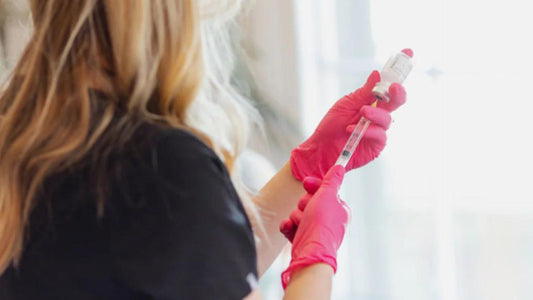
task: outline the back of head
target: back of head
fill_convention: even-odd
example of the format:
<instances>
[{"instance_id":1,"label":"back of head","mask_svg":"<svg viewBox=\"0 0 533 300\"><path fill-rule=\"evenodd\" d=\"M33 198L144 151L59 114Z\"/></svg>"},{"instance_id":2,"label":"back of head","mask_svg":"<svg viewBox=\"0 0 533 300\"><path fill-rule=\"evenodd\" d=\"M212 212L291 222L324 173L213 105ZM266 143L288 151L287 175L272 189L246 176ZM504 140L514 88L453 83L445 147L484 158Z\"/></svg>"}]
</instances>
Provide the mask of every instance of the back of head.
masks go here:
<instances>
[{"instance_id":1,"label":"back of head","mask_svg":"<svg viewBox=\"0 0 533 300\"><path fill-rule=\"evenodd\" d=\"M206 73L206 63L218 61L205 58L209 40L202 39L201 15L197 0L154 1L150 0L121 1L109 0L66 1L62 0L31 0L30 4L35 31L0 97L0 274L20 257L23 244L24 229L29 219L35 196L45 179L51 174L65 169L83 159L96 144L102 147L116 147L128 139L139 122L151 122L172 127L185 127L201 136L194 114L189 113L193 100L218 94L233 96L222 87L230 82L217 82L221 76ZM243 124L241 116L231 115L224 117L237 128ZM196 92L205 85L210 86L200 96ZM236 107L229 99L225 108L231 110ZM233 143L238 144L240 139L234 136ZM208 135L204 135L204 140L209 143Z\"/></svg>"}]
</instances>

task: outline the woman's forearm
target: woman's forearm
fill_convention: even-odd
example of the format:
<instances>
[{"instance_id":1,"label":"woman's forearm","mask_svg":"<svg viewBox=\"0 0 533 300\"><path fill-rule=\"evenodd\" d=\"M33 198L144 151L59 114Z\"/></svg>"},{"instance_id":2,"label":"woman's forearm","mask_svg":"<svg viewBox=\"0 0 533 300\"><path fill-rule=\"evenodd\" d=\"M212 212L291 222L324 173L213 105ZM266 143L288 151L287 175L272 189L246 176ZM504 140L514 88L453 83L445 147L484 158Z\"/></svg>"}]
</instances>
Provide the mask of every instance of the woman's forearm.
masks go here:
<instances>
[{"instance_id":1,"label":"woman's forearm","mask_svg":"<svg viewBox=\"0 0 533 300\"><path fill-rule=\"evenodd\" d=\"M305 193L301 182L297 181L292 174L291 170L290 163L286 163L281 169L261 190L253 199L258 209L262 226L258 226L258 220L252 220L255 228L255 233L259 238L257 243L258 263L258 271L261 276L273 262L287 242L285 238L279 231L279 225L282 220L287 217L296 206L299 200Z\"/></svg>"},{"instance_id":2,"label":"woman's forearm","mask_svg":"<svg viewBox=\"0 0 533 300\"><path fill-rule=\"evenodd\" d=\"M331 298L332 280L334 273L332 267L323 263L317 263L302 269L294 273L285 291L284 300L303 299L314 299L319 300Z\"/></svg>"},{"instance_id":3,"label":"woman's forearm","mask_svg":"<svg viewBox=\"0 0 533 300\"><path fill-rule=\"evenodd\" d=\"M322 263L317 263L304 268L294 273L290 282L285 291L285 294L283 300L312 299L319 300L327 300L331 298L332 280L334 274L333 270L329 265ZM242 300L259 300L263 299L258 288Z\"/></svg>"}]
</instances>

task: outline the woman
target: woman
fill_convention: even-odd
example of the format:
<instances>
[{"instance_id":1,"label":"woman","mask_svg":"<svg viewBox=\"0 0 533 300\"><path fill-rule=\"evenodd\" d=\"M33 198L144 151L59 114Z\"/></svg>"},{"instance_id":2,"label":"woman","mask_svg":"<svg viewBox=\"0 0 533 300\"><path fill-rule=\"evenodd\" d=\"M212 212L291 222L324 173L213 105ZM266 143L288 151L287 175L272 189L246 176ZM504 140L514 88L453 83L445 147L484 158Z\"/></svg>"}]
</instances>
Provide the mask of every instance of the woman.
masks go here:
<instances>
[{"instance_id":1,"label":"woman","mask_svg":"<svg viewBox=\"0 0 533 300\"><path fill-rule=\"evenodd\" d=\"M376 158L384 147L391 111L405 102L405 92L400 85L391 85L391 101L376 108L369 106L373 100L370 90L379 79L379 73L373 72L364 87L338 101L324 118L313 135L293 151L290 160L254 198L248 216L228 175L247 134L244 125L245 111L233 96L223 73L214 72L217 66L208 50L214 44L199 23L202 16L196 0L136 1L92 0L83 1L31 0L34 33L0 99L0 299L244 299L261 299L255 287L256 277L265 271L287 242L279 230L293 243L292 260L281 280L286 287L286 299L329 298L337 251L343 237L348 214L337 194L345 170L341 167L331 168L351 129L362 115L373 122L346 170L357 168ZM255 225L256 244L250 223Z\"/></svg>"}]
</instances>

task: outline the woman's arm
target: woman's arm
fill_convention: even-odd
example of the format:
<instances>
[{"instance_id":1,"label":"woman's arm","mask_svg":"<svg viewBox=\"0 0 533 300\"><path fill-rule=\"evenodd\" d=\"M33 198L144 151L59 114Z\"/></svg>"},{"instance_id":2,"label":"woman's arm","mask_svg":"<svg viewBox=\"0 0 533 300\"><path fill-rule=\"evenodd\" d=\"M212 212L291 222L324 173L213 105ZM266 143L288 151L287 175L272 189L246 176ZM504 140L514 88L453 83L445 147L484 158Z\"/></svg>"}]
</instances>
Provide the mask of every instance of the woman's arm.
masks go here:
<instances>
[{"instance_id":1,"label":"woman's arm","mask_svg":"<svg viewBox=\"0 0 533 300\"><path fill-rule=\"evenodd\" d=\"M258 208L263 230L259 230L258 221L253 219L253 214L249 214L255 227L255 233L259 238L256 244L258 257L258 272L260 277L266 271L287 243L285 237L280 233L279 228L280 222L289 216L290 212L295 208L299 200L305 193L301 182L297 181L292 174L290 164L287 162L275 176L263 187L259 193L253 200Z\"/></svg>"},{"instance_id":2,"label":"woman's arm","mask_svg":"<svg viewBox=\"0 0 533 300\"><path fill-rule=\"evenodd\" d=\"M324 299L330 299L332 284L333 270L329 265L322 263L319 263L306 267L298 271L294 274L290 283L286 289L283 300L308 299L315 299L319 300ZM259 300L263 299L259 290L257 289L251 293L243 300Z\"/></svg>"},{"instance_id":3,"label":"woman's arm","mask_svg":"<svg viewBox=\"0 0 533 300\"><path fill-rule=\"evenodd\" d=\"M324 263L317 263L304 268L294 273L289 284L286 289L285 292L284 300L303 299L315 299L319 300L324 299L331 299L332 280L334 273L332 267Z\"/></svg>"}]
</instances>

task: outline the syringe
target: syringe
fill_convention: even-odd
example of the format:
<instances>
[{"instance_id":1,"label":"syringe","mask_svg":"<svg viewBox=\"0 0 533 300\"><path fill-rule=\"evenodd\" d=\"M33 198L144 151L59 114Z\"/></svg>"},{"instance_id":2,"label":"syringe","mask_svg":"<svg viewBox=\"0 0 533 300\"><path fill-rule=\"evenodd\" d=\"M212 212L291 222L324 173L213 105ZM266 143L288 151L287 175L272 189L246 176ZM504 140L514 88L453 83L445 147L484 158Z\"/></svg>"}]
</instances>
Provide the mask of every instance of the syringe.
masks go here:
<instances>
[{"instance_id":1,"label":"syringe","mask_svg":"<svg viewBox=\"0 0 533 300\"><path fill-rule=\"evenodd\" d=\"M345 168L347 164L355 151L359 143L371 122L367 119L362 116L360 120L354 129L347 142L338 159L334 165L341 165Z\"/></svg>"},{"instance_id":2,"label":"syringe","mask_svg":"<svg viewBox=\"0 0 533 300\"><path fill-rule=\"evenodd\" d=\"M376 98L378 100L371 105L375 107L377 105L377 101L389 101L388 88L393 82L402 83L412 69L412 65L411 58L413 57L413 53L411 49L405 49L388 59L381 73L381 80L372 91ZM360 120L354 129L335 164L345 167L350 160L358 145L371 122L362 116Z\"/></svg>"}]
</instances>

